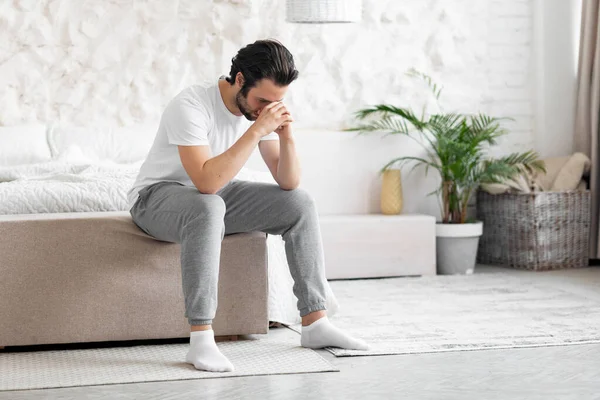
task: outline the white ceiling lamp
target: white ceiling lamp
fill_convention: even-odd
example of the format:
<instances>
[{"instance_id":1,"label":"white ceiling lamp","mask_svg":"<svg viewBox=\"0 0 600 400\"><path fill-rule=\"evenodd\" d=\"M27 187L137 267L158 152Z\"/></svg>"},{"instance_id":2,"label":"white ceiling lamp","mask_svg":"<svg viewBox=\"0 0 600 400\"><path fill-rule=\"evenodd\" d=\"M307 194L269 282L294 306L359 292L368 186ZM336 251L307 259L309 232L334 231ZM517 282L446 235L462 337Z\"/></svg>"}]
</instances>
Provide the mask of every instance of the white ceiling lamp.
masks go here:
<instances>
[{"instance_id":1,"label":"white ceiling lamp","mask_svg":"<svg viewBox=\"0 0 600 400\"><path fill-rule=\"evenodd\" d=\"M295 23L339 23L360 22L362 13L362 0L287 0L286 9L287 17L285 21Z\"/></svg>"}]
</instances>

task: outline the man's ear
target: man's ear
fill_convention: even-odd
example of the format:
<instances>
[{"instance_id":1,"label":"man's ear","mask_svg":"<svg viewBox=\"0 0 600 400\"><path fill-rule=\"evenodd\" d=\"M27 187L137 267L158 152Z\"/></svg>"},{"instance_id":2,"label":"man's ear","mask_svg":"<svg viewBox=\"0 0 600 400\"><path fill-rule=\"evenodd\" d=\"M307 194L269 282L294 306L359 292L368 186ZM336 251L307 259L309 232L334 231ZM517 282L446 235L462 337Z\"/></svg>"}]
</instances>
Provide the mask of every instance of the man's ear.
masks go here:
<instances>
[{"instance_id":1,"label":"man's ear","mask_svg":"<svg viewBox=\"0 0 600 400\"><path fill-rule=\"evenodd\" d=\"M243 86L244 82L244 78L242 73L240 72L239 71L236 75L236 82L240 87L241 88Z\"/></svg>"}]
</instances>

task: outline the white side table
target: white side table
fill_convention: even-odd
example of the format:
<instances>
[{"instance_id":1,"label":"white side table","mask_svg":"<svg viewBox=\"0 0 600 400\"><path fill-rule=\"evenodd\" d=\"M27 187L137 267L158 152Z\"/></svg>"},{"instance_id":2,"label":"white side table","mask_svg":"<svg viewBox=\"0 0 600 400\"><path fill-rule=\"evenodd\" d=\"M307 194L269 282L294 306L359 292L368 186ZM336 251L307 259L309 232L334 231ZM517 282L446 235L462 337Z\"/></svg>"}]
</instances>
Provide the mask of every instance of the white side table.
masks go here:
<instances>
[{"instance_id":1,"label":"white side table","mask_svg":"<svg viewBox=\"0 0 600 400\"><path fill-rule=\"evenodd\" d=\"M342 215L320 216L320 224L324 251L326 274L327 279L342 279L379 277L436 275L436 239L435 232L436 222L434 216L415 214L397 215L366 214L362 215Z\"/></svg>"}]
</instances>

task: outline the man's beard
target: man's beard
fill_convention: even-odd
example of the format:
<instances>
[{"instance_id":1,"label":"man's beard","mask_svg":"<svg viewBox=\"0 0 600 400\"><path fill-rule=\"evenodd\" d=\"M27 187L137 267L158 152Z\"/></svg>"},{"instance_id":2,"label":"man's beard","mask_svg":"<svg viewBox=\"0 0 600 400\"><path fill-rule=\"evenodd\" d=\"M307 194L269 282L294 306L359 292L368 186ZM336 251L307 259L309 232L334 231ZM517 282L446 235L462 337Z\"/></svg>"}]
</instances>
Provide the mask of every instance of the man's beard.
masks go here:
<instances>
[{"instance_id":1,"label":"man's beard","mask_svg":"<svg viewBox=\"0 0 600 400\"><path fill-rule=\"evenodd\" d=\"M247 97L246 97L242 95L242 91L240 89L236 95L236 105L242 114L250 121L254 121L257 119L256 118L253 114L252 110L251 110L246 106L248 105L247 101Z\"/></svg>"}]
</instances>

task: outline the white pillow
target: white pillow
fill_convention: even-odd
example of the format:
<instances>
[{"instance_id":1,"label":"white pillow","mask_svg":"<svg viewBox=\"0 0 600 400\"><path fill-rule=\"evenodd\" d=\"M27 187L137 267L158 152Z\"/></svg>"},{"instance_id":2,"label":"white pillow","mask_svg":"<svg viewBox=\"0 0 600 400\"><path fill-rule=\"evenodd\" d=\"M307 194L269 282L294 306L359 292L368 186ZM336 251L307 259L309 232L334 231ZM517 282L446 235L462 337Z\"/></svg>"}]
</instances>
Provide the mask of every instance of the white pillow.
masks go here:
<instances>
[{"instance_id":1,"label":"white pillow","mask_svg":"<svg viewBox=\"0 0 600 400\"><path fill-rule=\"evenodd\" d=\"M124 127L81 127L61 125L56 125L51 128L49 135L49 142L53 159L63 159L67 153L71 153L75 147L82 158L95 162L100 161L111 161L122 164L134 163L145 159L153 143L159 123L150 123L146 124Z\"/></svg>"},{"instance_id":2,"label":"white pillow","mask_svg":"<svg viewBox=\"0 0 600 400\"><path fill-rule=\"evenodd\" d=\"M51 154L47 139L47 127L42 124L28 124L30 125L0 127L0 165L9 166L13 165L30 164L41 162L46 162L51 160Z\"/></svg>"}]
</instances>

